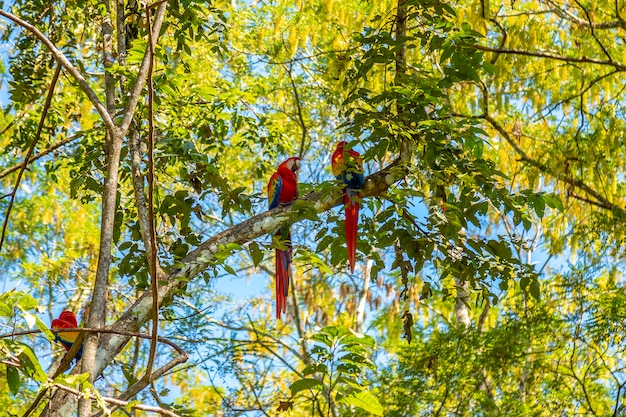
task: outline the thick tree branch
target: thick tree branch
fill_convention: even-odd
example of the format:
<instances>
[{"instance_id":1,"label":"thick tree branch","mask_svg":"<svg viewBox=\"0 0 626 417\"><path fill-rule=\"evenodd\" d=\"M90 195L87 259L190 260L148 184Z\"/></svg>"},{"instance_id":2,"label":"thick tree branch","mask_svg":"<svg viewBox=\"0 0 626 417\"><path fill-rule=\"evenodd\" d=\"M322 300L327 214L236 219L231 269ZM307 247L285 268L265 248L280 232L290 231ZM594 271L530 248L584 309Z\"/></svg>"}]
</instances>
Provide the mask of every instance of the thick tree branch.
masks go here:
<instances>
[{"instance_id":1,"label":"thick tree branch","mask_svg":"<svg viewBox=\"0 0 626 417\"><path fill-rule=\"evenodd\" d=\"M97 267L87 322L87 326L93 328L101 328L105 326L110 264L112 260L112 246L114 231L115 214L117 207L117 197L118 181L123 134L116 129L112 131L108 131L105 136L106 150L106 175L103 188L99 251ZM113 64L112 37L110 6L110 0L100 0L100 5L104 11L101 28L103 55L103 63L105 70ZM81 363L81 372L89 375L88 382L93 384L96 377L95 370L96 354L100 333L88 333L85 338ZM114 79L110 73L105 72L104 84L107 112L108 116L113 118L115 114L115 90ZM80 397L78 405L78 417L87 417L91 415L92 404L89 398ZM52 407L53 413L57 407Z\"/></svg>"},{"instance_id":2,"label":"thick tree branch","mask_svg":"<svg viewBox=\"0 0 626 417\"><path fill-rule=\"evenodd\" d=\"M101 23L102 49L103 65L105 70L104 77L105 100L108 114L113 118L116 112L115 97L116 99L115 90L114 75L109 71L107 71L115 62L113 47L113 33L111 11L111 4L109 0L101 0L100 5L104 7L105 13Z\"/></svg>"},{"instance_id":3,"label":"thick tree branch","mask_svg":"<svg viewBox=\"0 0 626 417\"><path fill-rule=\"evenodd\" d=\"M132 120L143 86L151 72L154 49L168 4L162 0L158 4L154 27L149 38L150 44L147 49L125 112L122 127L111 134L107 143L107 170L103 190L100 246L94 288L92 293L90 313L87 322L88 327L104 327L105 322L109 272L112 259L112 248L115 214L117 207L117 194L122 142ZM83 357L81 362L82 372L89 374L89 381L93 382L97 375L99 375L97 363L100 359L96 358L99 334L88 334L83 347ZM62 407L52 407L52 416L68 414L73 401L64 401ZM90 405L85 401L79 401L79 417L88 417ZM103 0L108 11L111 5L108 0ZM158 303L158 298L153 298L154 303ZM59 401L59 397L52 400ZM105 61L109 58L105 55Z\"/></svg>"},{"instance_id":4,"label":"thick tree branch","mask_svg":"<svg viewBox=\"0 0 626 417\"><path fill-rule=\"evenodd\" d=\"M82 75L72 64L67 58L47 37L34 26L27 22L3 10L0 10L0 15L10 20L29 31L49 49L54 59L68 71L89 98L102 118L108 131L112 133L118 131L112 119L108 114L107 110L96 93Z\"/></svg>"},{"instance_id":5,"label":"thick tree branch","mask_svg":"<svg viewBox=\"0 0 626 417\"><path fill-rule=\"evenodd\" d=\"M153 245L151 239L151 228L150 224L146 198L144 188L144 175L142 171L142 158L140 134L136 125L130 128L130 139L131 161L132 178L135 201L137 211L139 228L146 253L147 259L153 259L152 250L153 252ZM167 275L162 269L157 256L156 261L157 275L158 279L162 279Z\"/></svg>"},{"instance_id":6,"label":"thick tree branch","mask_svg":"<svg viewBox=\"0 0 626 417\"><path fill-rule=\"evenodd\" d=\"M120 66L126 66L126 60L127 48L126 41L125 14L124 0L115 0L116 4L116 24L115 24L117 43L117 58ZM124 85L126 78L123 74L120 77L120 89L123 95L125 92Z\"/></svg>"},{"instance_id":7,"label":"thick tree branch","mask_svg":"<svg viewBox=\"0 0 626 417\"><path fill-rule=\"evenodd\" d=\"M152 29L151 46L147 49L126 108L120 129L112 129L107 154L107 171L105 179L103 194L100 244L95 282L92 294L90 314L86 324L91 327L103 327L106 308L109 270L112 256L111 251L112 246L114 221L117 204L117 194L120 157L123 139L132 121L135 110L144 85L149 74L155 43L158 38L167 7L167 2L162 0L154 4L158 4ZM104 362L108 363L110 359L104 360L97 348L100 334L89 334L86 339L83 348L82 371L89 373L91 382L102 371ZM51 401L49 417L65 416L71 414L76 404L76 397L68 397L67 392L61 395L55 395ZM79 415L84 416L86 412L85 404L81 409Z\"/></svg>"}]
</instances>

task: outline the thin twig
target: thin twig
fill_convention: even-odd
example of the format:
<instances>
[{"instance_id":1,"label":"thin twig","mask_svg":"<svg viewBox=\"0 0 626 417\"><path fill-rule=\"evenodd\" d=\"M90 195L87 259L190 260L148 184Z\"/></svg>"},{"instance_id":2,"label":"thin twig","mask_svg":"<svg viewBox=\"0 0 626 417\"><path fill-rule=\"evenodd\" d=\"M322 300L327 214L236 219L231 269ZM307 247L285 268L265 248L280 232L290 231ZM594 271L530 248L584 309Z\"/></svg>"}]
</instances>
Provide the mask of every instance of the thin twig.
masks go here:
<instances>
[{"instance_id":1,"label":"thin twig","mask_svg":"<svg viewBox=\"0 0 626 417\"><path fill-rule=\"evenodd\" d=\"M50 84L35 136L27 152L24 162L21 167L12 192L8 207L7 208L0 238L0 252L1 252L5 238L11 212L15 199L16 194L24 172L26 170L27 164L31 157L40 138L46 116L51 105L51 102L56 84L58 80L61 70L61 66L59 63L56 68Z\"/></svg>"},{"instance_id":2,"label":"thin twig","mask_svg":"<svg viewBox=\"0 0 626 417\"><path fill-rule=\"evenodd\" d=\"M69 137L53 145L41 152L32 157L26 161L20 163L12 167L0 172L0 178L3 178L12 173L18 170L24 166L24 165L28 165L37 160L49 154L59 148L81 137L84 134L80 133Z\"/></svg>"},{"instance_id":3,"label":"thin twig","mask_svg":"<svg viewBox=\"0 0 626 417\"><path fill-rule=\"evenodd\" d=\"M138 394L141 391L148 385L152 383L174 367L187 361L188 357L186 353L183 353L167 363L160 368L153 372L151 374L150 378L146 381L141 380L130 387L116 398L119 400L126 401ZM101 411L92 417L95 417L101 416L103 412ZM117 406L112 408L111 412L115 411L118 407Z\"/></svg>"},{"instance_id":4,"label":"thin twig","mask_svg":"<svg viewBox=\"0 0 626 417\"><path fill-rule=\"evenodd\" d=\"M293 75L292 67L293 63L286 66L290 81L293 91L296 108L298 117L298 121L300 125L302 133L301 134L301 139L299 155L301 159L304 157L305 147L306 138L308 134L307 127L303 117L303 114L299 95L298 91Z\"/></svg>"},{"instance_id":5,"label":"thin twig","mask_svg":"<svg viewBox=\"0 0 626 417\"><path fill-rule=\"evenodd\" d=\"M594 26L588 11L578 0L574 0L575 2L584 12L588 22L589 22L589 26L592 36L610 62L614 62L611 56L608 51L602 43L598 38L594 30Z\"/></svg>"}]
</instances>

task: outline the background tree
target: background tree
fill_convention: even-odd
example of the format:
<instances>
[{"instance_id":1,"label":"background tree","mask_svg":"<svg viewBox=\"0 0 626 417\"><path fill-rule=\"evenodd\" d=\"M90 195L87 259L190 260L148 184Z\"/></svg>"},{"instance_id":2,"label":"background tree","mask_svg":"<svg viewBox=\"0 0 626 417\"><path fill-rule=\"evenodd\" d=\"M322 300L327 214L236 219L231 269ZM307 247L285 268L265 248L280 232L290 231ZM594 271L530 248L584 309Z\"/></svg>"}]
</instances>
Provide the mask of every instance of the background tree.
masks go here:
<instances>
[{"instance_id":1,"label":"background tree","mask_svg":"<svg viewBox=\"0 0 626 417\"><path fill-rule=\"evenodd\" d=\"M373 4L356 1L222 3L218 2L75 2L53 5L21 0L0 13L5 19L4 42L15 45L4 65L10 98L2 116L2 173L6 224L0 254L6 274L0 312L8 333L21 333L19 339L0 338L6 383L13 395L0 397L15 414L90 415L105 406L119 408L113 415L152 411L167 415L269 415L277 409L296 415L341 415L347 413L499 415L538 413L620 415L623 394L622 285L623 162L620 91L622 11L618 3L517 2L497 8L484 2L397 1ZM363 153L369 175L363 193L357 273L348 275L340 188L329 173L330 156L338 139L351 141ZM274 321L269 287L242 299L243 281L271 283L271 231L293 222L296 268L287 321ZM17 331L35 325L41 330L64 307L82 312L84 326L108 331L87 333L83 358L66 377L53 374L66 365L43 356L50 342ZM291 154L302 157L301 202L265 213L265 184L277 164ZM77 390L92 393L96 401L77 404ZM18 276L25 292L11 291ZM370 334L363 339L347 328Z\"/></svg>"}]
</instances>

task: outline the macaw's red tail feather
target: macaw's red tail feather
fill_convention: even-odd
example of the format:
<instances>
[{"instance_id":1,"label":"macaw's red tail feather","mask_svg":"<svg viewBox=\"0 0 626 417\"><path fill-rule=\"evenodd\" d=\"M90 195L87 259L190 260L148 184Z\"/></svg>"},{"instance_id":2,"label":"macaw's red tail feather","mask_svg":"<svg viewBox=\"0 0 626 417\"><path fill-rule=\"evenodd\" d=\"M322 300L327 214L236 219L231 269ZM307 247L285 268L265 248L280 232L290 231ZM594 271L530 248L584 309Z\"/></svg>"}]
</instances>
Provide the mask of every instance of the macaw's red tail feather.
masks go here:
<instances>
[{"instance_id":1,"label":"macaw's red tail feather","mask_svg":"<svg viewBox=\"0 0 626 417\"><path fill-rule=\"evenodd\" d=\"M359 204L355 199L359 199L359 194L348 190L344 196L344 203L346 207L345 211L346 221L345 219L346 231L346 237L348 256L349 263L351 272L354 272L356 253L357 230L358 222Z\"/></svg>"},{"instance_id":2,"label":"macaw's red tail feather","mask_svg":"<svg viewBox=\"0 0 626 417\"><path fill-rule=\"evenodd\" d=\"M275 264L276 266L275 270L276 288L276 317L280 320L282 313L286 312L287 299L289 288L290 276L291 270L290 266L292 261L292 250L289 242L287 245L288 246L287 250L275 250ZM290 235L286 238L290 240Z\"/></svg>"}]
</instances>

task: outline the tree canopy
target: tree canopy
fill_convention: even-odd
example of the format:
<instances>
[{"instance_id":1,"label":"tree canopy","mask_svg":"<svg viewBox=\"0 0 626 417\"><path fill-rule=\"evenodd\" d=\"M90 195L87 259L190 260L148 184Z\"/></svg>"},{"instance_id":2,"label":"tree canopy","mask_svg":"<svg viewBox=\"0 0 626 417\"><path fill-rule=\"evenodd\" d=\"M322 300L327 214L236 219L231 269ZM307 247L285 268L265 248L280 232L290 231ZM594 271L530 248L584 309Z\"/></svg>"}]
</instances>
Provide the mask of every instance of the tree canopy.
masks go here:
<instances>
[{"instance_id":1,"label":"tree canopy","mask_svg":"<svg viewBox=\"0 0 626 417\"><path fill-rule=\"evenodd\" d=\"M620 415L626 411L624 257L625 187L623 72L626 68L624 5L616 1L515 1L499 4L482 1L407 0L385 1L198 1L79 0L63 3L17 0L0 8L2 35L0 142L1 219L0 258L4 291L0 295L0 406L8 415L77 416L107 415L220 416L251 415L323 416L358 415ZM340 140L363 156L366 180L360 192L356 271L349 272L342 186L330 172L331 155ZM285 317L275 319L273 250L286 248L273 232L291 226L294 268ZM267 211L267 182L278 165L292 155L301 158L298 200ZM82 331L68 353L55 341L50 322L65 310L76 311Z\"/></svg>"}]
</instances>

